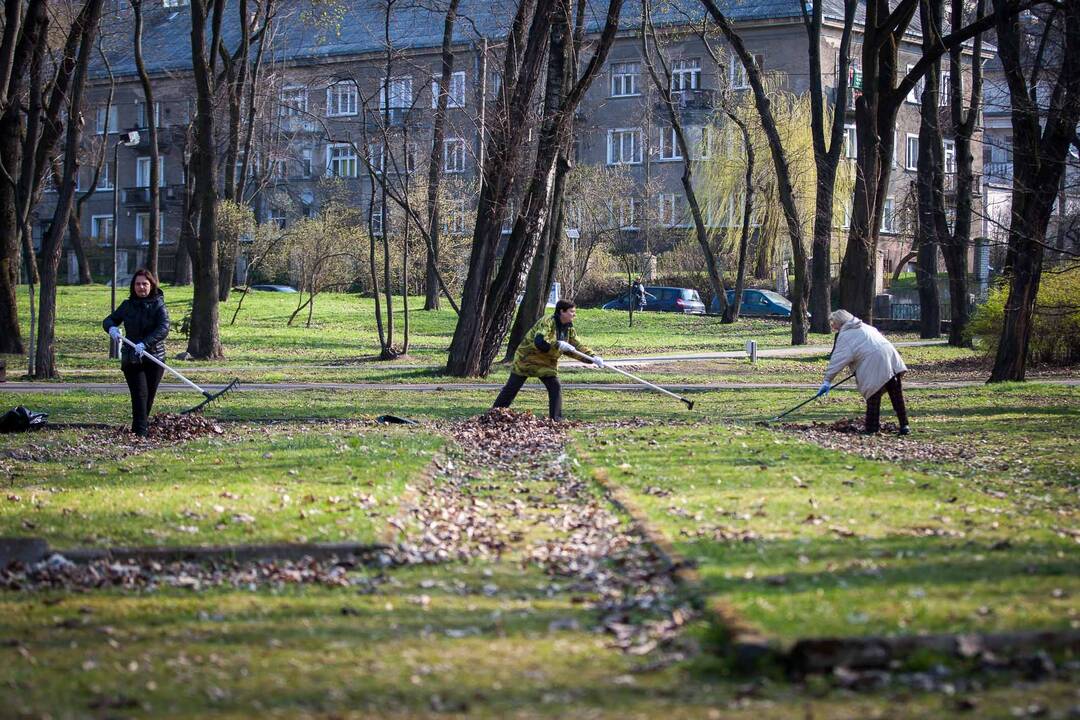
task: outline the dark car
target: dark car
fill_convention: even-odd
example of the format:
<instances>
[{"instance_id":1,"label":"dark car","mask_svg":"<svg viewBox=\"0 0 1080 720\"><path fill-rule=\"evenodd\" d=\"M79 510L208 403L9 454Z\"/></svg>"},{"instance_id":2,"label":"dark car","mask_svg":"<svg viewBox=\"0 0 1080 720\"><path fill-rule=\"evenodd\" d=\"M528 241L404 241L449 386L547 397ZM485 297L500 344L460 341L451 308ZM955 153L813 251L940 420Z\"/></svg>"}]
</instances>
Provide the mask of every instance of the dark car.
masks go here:
<instances>
[{"instance_id":1,"label":"dark car","mask_svg":"<svg viewBox=\"0 0 1080 720\"><path fill-rule=\"evenodd\" d=\"M705 314L705 307L696 289L658 286L645 286L646 298L646 311L674 312L688 314ZM632 294L628 291L603 305L601 309L616 310L629 310Z\"/></svg>"},{"instance_id":2,"label":"dark car","mask_svg":"<svg viewBox=\"0 0 1080 720\"><path fill-rule=\"evenodd\" d=\"M758 289L743 289L743 299L740 309L740 316L791 318L791 302L786 298L775 291ZM726 296L729 304L733 303L735 299L735 290L727 290ZM711 304L711 312L716 313L720 312L719 304L715 298Z\"/></svg>"},{"instance_id":3,"label":"dark car","mask_svg":"<svg viewBox=\"0 0 1080 720\"><path fill-rule=\"evenodd\" d=\"M286 293L294 293L298 292L295 288L286 285L266 284L259 284L250 286L250 290Z\"/></svg>"}]
</instances>

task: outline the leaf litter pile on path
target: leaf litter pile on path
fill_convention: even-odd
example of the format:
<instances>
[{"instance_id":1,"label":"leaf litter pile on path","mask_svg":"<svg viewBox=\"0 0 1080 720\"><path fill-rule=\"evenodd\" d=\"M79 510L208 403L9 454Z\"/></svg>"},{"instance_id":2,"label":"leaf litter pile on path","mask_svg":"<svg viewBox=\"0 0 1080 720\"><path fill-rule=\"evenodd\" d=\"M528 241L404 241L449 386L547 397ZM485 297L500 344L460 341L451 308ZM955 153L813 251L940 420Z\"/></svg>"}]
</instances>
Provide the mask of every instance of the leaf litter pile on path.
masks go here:
<instances>
[{"instance_id":1,"label":"leaf litter pile on path","mask_svg":"<svg viewBox=\"0 0 1080 720\"><path fill-rule=\"evenodd\" d=\"M679 629L694 613L684 599L678 595L670 563L628 523L617 516L590 485L576 477L566 450L565 424L506 409L494 409L483 415L452 426L449 431L456 443L455 456L435 465L436 471L420 486L402 514L390 522L401 532L401 546L405 561L417 563L496 558L506 555L540 566L547 574L569 580L562 590L590 598L599 613L598 625L614 636L614 645L634 654L646 654L659 646L666 652L663 661L683 657L678 641Z\"/></svg>"}]
</instances>

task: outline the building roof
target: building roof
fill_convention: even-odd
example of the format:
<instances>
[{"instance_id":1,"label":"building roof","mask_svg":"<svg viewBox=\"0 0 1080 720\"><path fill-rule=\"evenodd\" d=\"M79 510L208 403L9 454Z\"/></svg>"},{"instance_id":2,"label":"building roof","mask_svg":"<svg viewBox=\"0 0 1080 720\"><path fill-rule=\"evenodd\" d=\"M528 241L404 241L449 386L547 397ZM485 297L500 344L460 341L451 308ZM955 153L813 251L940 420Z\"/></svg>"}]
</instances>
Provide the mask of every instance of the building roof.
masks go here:
<instances>
[{"instance_id":1,"label":"building roof","mask_svg":"<svg viewBox=\"0 0 1080 720\"><path fill-rule=\"evenodd\" d=\"M278 0L276 29L273 40L273 59L280 62L310 62L332 57L374 53L385 49L384 15L387 0L356 0L340 5L339 14L316 16L311 9L313 3L296 0ZM190 70L190 7L166 8L158 2L146 5L143 44L145 61L151 74ZM390 0L394 3L389 32L391 42L397 50L415 50L441 47L446 0ZM516 0L460 0L459 19L455 26L455 42L461 44L487 39L502 42L513 17ZM135 75L131 12L127 3L118 3L119 10L106 14L103 23L103 49L116 76ZM736 23L800 19L800 0L719 0L719 6ZM699 0L667 0L653 4L653 17L657 25L673 25L701 19L704 11ZM620 29L632 30L640 26L641 0L627 0L623 7ZM603 27L607 4L601 0L588 0L588 31L597 33ZM235 0L230 0L226 11L223 34L228 47L235 47L239 34L235 13ZM843 20L843 0L825 0L825 18ZM92 74L99 77L108 74L104 64L98 57Z\"/></svg>"}]
</instances>

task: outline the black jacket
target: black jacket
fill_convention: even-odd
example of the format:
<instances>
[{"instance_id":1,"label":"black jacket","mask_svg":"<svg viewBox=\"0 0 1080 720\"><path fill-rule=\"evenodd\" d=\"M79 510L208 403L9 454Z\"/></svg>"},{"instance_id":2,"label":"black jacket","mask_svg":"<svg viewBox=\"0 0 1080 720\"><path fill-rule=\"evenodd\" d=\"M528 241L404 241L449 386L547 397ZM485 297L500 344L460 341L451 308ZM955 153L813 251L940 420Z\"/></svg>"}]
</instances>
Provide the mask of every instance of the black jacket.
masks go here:
<instances>
[{"instance_id":1,"label":"black jacket","mask_svg":"<svg viewBox=\"0 0 1080 720\"><path fill-rule=\"evenodd\" d=\"M160 360L165 359L165 346L164 341L170 329L170 322L163 295L159 288L155 294L146 298L131 297L123 301L114 312L105 318L102 324L105 332L114 326L124 325L126 337L133 343L143 342L147 350ZM123 344L121 358L124 365L141 362L129 345Z\"/></svg>"}]
</instances>

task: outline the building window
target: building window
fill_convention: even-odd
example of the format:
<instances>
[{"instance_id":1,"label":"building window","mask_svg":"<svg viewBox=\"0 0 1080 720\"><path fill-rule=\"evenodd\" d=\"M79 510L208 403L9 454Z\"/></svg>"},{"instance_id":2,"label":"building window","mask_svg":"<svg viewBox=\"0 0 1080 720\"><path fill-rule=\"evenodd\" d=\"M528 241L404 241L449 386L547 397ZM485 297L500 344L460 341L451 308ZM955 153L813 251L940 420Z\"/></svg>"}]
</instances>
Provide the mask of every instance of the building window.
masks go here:
<instances>
[{"instance_id":1,"label":"building window","mask_svg":"<svg viewBox=\"0 0 1080 720\"><path fill-rule=\"evenodd\" d=\"M404 109L412 106L412 76L400 76L382 80L380 88L380 109Z\"/></svg>"},{"instance_id":2,"label":"building window","mask_svg":"<svg viewBox=\"0 0 1080 720\"><path fill-rule=\"evenodd\" d=\"M631 164L640 164L642 160L641 155L641 128L621 128L619 129L612 129L608 131L608 165Z\"/></svg>"},{"instance_id":3,"label":"building window","mask_svg":"<svg viewBox=\"0 0 1080 720\"><path fill-rule=\"evenodd\" d=\"M850 159L857 159L857 137L856 126L853 124L845 124L844 129L844 148L843 146L844 157Z\"/></svg>"},{"instance_id":4,"label":"building window","mask_svg":"<svg viewBox=\"0 0 1080 720\"><path fill-rule=\"evenodd\" d=\"M172 8L185 7L189 5L189 0L163 0L163 8Z\"/></svg>"},{"instance_id":5,"label":"building window","mask_svg":"<svg viewBox=\"0 0 1080 720\"><path fill-rule=\"evenodd\" d=\"M639 200L635 198L631 198L623 200L618 203L618 214L619 228L622 230L637 230L640 215Z\"/></svg>"},{"instance_id":6,"label":"building window","mask_svg":"<svg viewBox=\"0 0 1080 720\"><path fill-rule=\"evenodd\" d=\"M327 177L357 177L357 155L353 146L347 142L329 145L327 149Z\"/></svg>"},{"instance_id":7,"label":"building window","mask_svg":"<svg viewBox=\"0 0 1080 720\"><path fill-rule=\"evenodd\" d=\"M852 202L847 202L843 204L842 223L842 229L850 229L852 217Z\"/></svg>"},{"instance_id":8,"label":"building window","mask_svg":"<svg viewBox=\"0 0 1080 720\"><path fill-rule=\"evenodd\" d=\"M700 128L700 136L698 146L698 159L702 160L706 160L710 158L712 154L713 145L716 138L715 127L707 125Z\"/></svg>"},{"instance_id":9,"label":"building window","mask_svg":"<svg viewBox=\"0 0 1080 720\"><path fill-rule=\"evenodd\" d=\"M677 225L679 220L677 209L677 195L674 193L660 193L658 196L658 219L660 224L669 227Z\"/></svg>"},{"instance_id":10,"label":"building window","mask_svg":"<svg viewBox=\"0 0 1080 720\"><path fill-rule=\"evenodd\" d=\"M673 64L672 69L671 88L672 92L679 92L685 90L696 90L701 88L701 62L700 58L690 58L686 59L676 60Z\"/></svg>"},{"instance_id":11,"label":"building window","mask_svg":"<svg viewBox=\"0 0 1080 720\"><path fill-rule=\"evenodd\" d=\"M282 230L287 227L287 216L285 211L278 207L271 206L268 213L267 222Z\"/></svg>"},{"instance_id":12,"label":"building window","mask_svg":"<svg viewBox=\"0 0 1080 720\"><path fill-rule=\"evenodd\" d=\"M411 174L416 171L417 155L418 150L416 144L409 142L404 149L405 159L405 170L407 174Z\"/></svg>"},{"instance_id":13,"label":"building window","mask_svg":"<svg viewBox=\"0 0 1080 720\"><path fill-rule=\"evenodd\" d=\"M905 99L907 103L916 104L920 104L922 92L923 90L924 80L920 79L909 92ZM914 66L913 64L906 65L908 74L913 70Z\"/></svg>"},{"instance_id":14,"label":"building window","mask_svg":"<svg viewBox=\"0 0 1080 720\"><path fill-rule=\"evenodd\" d=\"M916 171L918 166L919 144L919 139L918 135L907 134L907 152L905 169L912 171Z\"/></svg>"},{"instance_id":15,"label":"building window","mask_svg":"<svg viewBox=\"0 0 1080 720\"><path fill-rule=\"evenodd\" d=\"M465 159L466 145L464 139L458 138L449 138L444 141L444 151L443 155L444 167L444 171L448 173L463 173L465 169Z\"/></svg>"},{"instance_id":16,"label":"building window","mask_svg":"<svg viewBox=\"0 0 1080 720\"><path fill-rule=\"evenodd\" d=\"M939 97L939 107L945 107L949 106L951 97L949 85L951 81L951 72L947 71L943 71L940 76Z\"/></svg>"},{"instance_id":17,"label":"building window","mask_svg":"<svg viewBox=\"0 0 1080 720\"><path fill-rule=\"evenodd\" d=\"M138 157L136 164L136 187L144 188L150 186L151 157ZM159 187L165 187L164 157L159 156L158 161L159 183Z\"/></svg>"},{"instance_id":18,"label":"building window","mask_svg":"<svg viewBox=\"0 0 1080 720\"><path fill-rule=\"evenodd\" d=\"M96 189L106 191L113 190L112 173L112 165L107 161L102 163L101 171L98 177L98 181Z\"/></svg>"},{"instance_id":19,"label":"building window","mask_svg":"<svg viewBox=\"0 0 1080 720\"><path fill-rule=\"evenodd\" d=\"M330 85L327 89L327 117L353 116L357 114L358 89L353 81L342 81Z\"/></svg>"},{"instance_id":20,"label":"building window","mask_svg":"<svg viewBox=\"0 0 1080 720\"><path fill-rule=\"evenodd\" d=\"M384 146L380 143L370 143L367 147L367 159L370 171L376 175L383 174L385 167L385 153Z\"/></svg>"},{"instance_id":21,"label":"building window","mask_svg":"<svg viewBox=\"0 0 1080 720\"><path fill-rule=\"evenodd\" d=\"M450 203L445 217L443 220L442 229L445 234L457 236L463 236L465 233L465 199L458 199Z\"/></svg>"},{"instance_id":22,"label":"building window","mask_svg":"<svg viewBox=\"0 0 1080 720\"><path fill-rule=\"evenodd\" d=\"M896 232L895 227L895 205L893 197L887 197L884 202L883 211L882 224L881 228L883 232L892 234Z\"/></svg>"},{"instance_id":23,"label":"building window","mask_svg":"<svg viewBox=\"0 0 1080 720\"><path fill-rule=\"evenodd\" d=\"M501 93L502 87L502 73L496 70L493 70L488 73L490 91L492 96L496 97Z\"/></svg>"},{"instance_id":24,"label":"building window","mask_svg":"<svg viewBox=\"0 0 1080 720\"><path fill-rule=\"evenodd\" d=\"M956 145L954 140L947 139L943 141L943 148L944 172L950 174L955 173L957 168L956 159Z\"/></svg>"},{"instance_id":25,"label":"building window","mask_svg":"<svg viewBox=\"0 0 1080 720\"><path fill-rule=\"evenodd\" d=\"M383 208L380 202L376 200L371 208L371 231L373 236L380 237L384 234L384 215Z\"/></svg>"},{"instance_id":26,"label":"building window","mask_svg":"<svg viewBox=\"0 0 1080 720\"><path fill-rule=\"evenodd\" d=\"M97 108L96 115L95 129L97 134L112 133L117 132L118 124L117 117L117 107L114 105L106 107L101 107Z\"/></svg>"},{"instance_id":27,"label":"building window","mask_svg":"<svg viewBox=\"0 0 1080 720\"><path fill-rule=\"evenodd\" d=\"M659 147L660 155L660 160L671 161L683 159L676 132L674 127L670 126L660 127Z\"/></svg>"},{"instance_id":28,"label":"building window","mask_svg":"<svg viewBox=\"0 0 1080 720\"><path fill-rule=\"evenodd\" d=\"M748 77L744 66L741 60L735 53L731 53L729 57L729 67L728 74L729 84L731 88L736 90L747 89L749 85ZM753 56L755 64L760 72L764 65L764 54L756 54Z\"/></svg>"},{"instance_id":29,"label":"building window","mask_svg":"<svg viewBox=\"0 0 1080 720\"><path fill-rule=\"evenodd\" d=\"M613 63L611 67L611 97L620 97L636 96L640 94L638 87L638 80L640 72L640 64L636 62L624 62L620 63Z\"/></svg>"},{"instance_id":30,"label":"building window","mask_svg":"<svg viewBox=\"0 0 1080 720\"><path fill-rule=\"evenodd\" d=\"M139 101L137 104L137 123L140 128L149 128L149 122L147 115L145 102ZM161 127L161 102L154 102L154 123L155 127Z\"/></svg>"},{"instance_id":31,"label":"building window","mask_svg":"<svg viewBox=\"0 0 1080 720\"><path fill-rule=\"evenodd\" d=\"M447 108L465 108L465 71L451 73L448 90L447 103ZM440 75L433 75L431 87L432 101L432 109L436 109L438 104Z\"/></svg>"},{"instance_id":32,"label":"building window","mask_svg":"<svg viewBox=\"0 0 1080 720\"><path fill-rule=\"evenodd\" d=\"M308 89L303 86L287 86L282 88L279 94L279 115L282 117L294 117L306 115L308 111Z\"/></svg>"},{"instance_id":33,"label":"building window","mask_svg":"<svg viewBox=\"0 0 1080 720\"><path fill-rule=\"evenodd\" d=\"M311 177L313 173L313 152L309 147L302 150L300 162L301 168L302 177Z\"/></svg>"},{"instance_id":34,"label":"building window","mask_svg":"<svg viewBox=\"0 0 1080 720\"><path fill-rule=\"evenodd\" d=\"M138 245L148 245L150 238L150 213L137 213L135 217L135 240ZM164 238L163 227L164 214L159 214L159 225L158 234L159 242L163 242Z\"/></svg>"},{"instance_id":35,"label":"building window","mask_svg":"<svg viewBox=\"0 0 1080 720\"><path fill-rule=\"evenodd\" d=\"M113 231L113 215L94 215L91 219L91 237L94 242L102 246L110 246L112 241Z\"/></svg>"}]
</instances>

